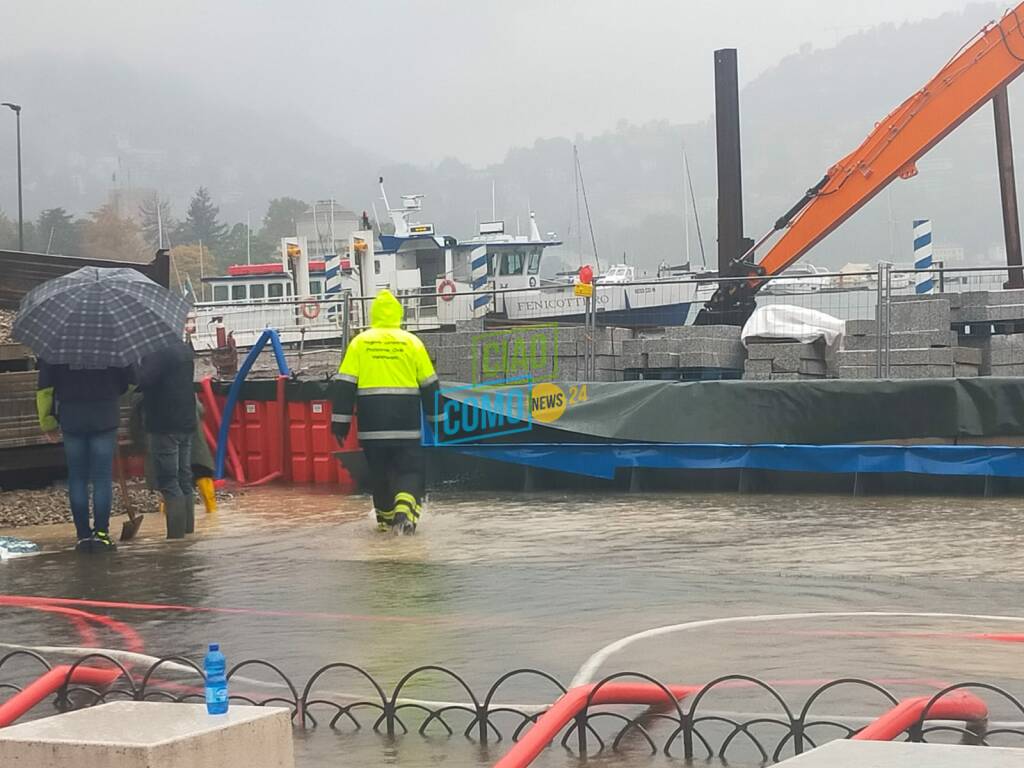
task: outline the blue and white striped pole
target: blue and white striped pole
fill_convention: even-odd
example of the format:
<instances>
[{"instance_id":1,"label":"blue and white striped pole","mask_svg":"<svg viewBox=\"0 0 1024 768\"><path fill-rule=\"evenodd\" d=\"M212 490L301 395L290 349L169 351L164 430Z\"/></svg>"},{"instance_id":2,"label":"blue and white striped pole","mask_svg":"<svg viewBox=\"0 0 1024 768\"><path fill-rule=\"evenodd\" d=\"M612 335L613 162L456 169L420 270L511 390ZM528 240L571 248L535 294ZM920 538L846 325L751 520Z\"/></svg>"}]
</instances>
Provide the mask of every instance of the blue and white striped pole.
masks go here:
<instances>
[{"instance_id":1,"label":"blue and white striped pole","mask_svg":"<svg viewBox=\"0 0 1024 768\"><path fill-rule=\"evenodd\" d=\"M913 224L914 248L914 262L915 270L922 271L917 277L915 288L916 294L925 294L934 292L935 281L933 272L923 270L931 270L933 266L932 226L931 220L914 220Z\"/></svg>"},{"instance_id":2,"label":"blue and white striped pole","mask_svg":"<svg viewBox=\"0 0 1024 768\"><path fill-rule=\"evenodd\" d=\"M488 256L486 247L480 247L474 250L471 259L473 302L473 314L474 318L482 316L487 312L491 298L490 294L475 292L486 290L488 274Z\"/></svg>"}]
</instances>

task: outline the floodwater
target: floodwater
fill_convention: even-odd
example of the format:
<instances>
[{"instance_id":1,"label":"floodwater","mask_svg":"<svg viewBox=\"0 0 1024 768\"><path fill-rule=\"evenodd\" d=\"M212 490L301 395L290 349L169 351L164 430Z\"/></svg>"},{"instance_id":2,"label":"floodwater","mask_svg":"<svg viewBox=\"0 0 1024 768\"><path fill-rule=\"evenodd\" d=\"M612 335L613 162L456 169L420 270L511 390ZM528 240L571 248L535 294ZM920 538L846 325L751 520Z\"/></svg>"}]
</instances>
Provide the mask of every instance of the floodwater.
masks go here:
<instances>
[{"instance_id":1,"label":"floodwater","mask_svg":"<svg viewBox=\"0 0 1024 768\"><path fill-rule=\"evenodd\" d=\"M0 563L0 594L44 596L134 604L78 607L118 621L122 630L26 607L3 606L2 642L31 646L94 646L124 650L130 643L122 627L137 633L137 649L152 656L181 654L200 660L206 642L219 642L232 662L259 657L279 665L300 687L319 666L343 660L364 668L389 692L405 672L423 664L441 664L459 673L480 697L502 673L522 667L541 668L567 686L591 655L616 640L652 627L709 619L774 614L834 612L926 612L1024 615L1024 502L1014 499L644 494L435 494L431 498L419 533L402 539L376 533L369 521L369 499L266 487L225 502L216 516L201 515L198 535L184 542L164 542L160 516L147 514L141 538L112 555L87 556L57 549L70 534L65 527L29 531L49 548L43 555ZM980 679L1024 695L1022 645L977 637L975 633L1024 632L1024 621L846 616L731 623L666 633L630 644L589 671L597 678L618 671L646 672L667 683L704 683L722 674L743 673L774 682L790 703L801 704L819 681L851 675L881 681L899 695L919 695L945 683ZM300 767L374 764L488 766L508 747L509 739L485 749L462 737L408 735L394 743L372 733L366 721L362 731L338 733L321 726L296 738ZM532 677L513 681L497 700L540 704L556 698L552 685ZM429 700L465 701L467 697L437 673L415 679L406 695ZM822 712L867 715L880 712L879 700L853 692L830 698ZM762 693L731 691L718 707L747 712L779 711ZM324 690L363 693L368 689L351 675L331 674ZM556 746L536 765L578 765L573 757ZM263 698L282 691L250 682L233 685ZM641 748L634 763L609 759L608 765L654 765ZM251 668L242 674L270 681L273 676ZM5 666L0 682L11 682Z\"/></svg>"}]
</instances>

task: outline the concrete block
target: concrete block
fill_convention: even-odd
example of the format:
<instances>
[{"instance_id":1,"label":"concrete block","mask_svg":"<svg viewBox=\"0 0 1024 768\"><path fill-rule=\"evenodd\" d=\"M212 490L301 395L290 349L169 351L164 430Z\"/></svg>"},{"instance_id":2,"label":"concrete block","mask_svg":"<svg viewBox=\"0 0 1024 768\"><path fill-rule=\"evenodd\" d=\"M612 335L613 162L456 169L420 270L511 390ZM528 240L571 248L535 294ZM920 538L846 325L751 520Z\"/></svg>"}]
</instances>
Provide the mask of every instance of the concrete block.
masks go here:
<instances>
[{"instance_id":1,"label":"concrete block","mask_svg":"<svg viewBox=\"0 0 1024 768\"><path fill-rule=\"evenodd\" d=\"M829 369L824 360L801 360L795 371L781 371L775 366L775 372L794 372L802 375L823 378L827 376Z\"/></svg>"},{"instance_id":2,"label":"concrete block","mask_svg":"<svg viewBox=\"0 0 1024 768\"><path fill-rule=\"evenodd\" d=\"M890 333L889 338L890 349L915 349L935 347L952 347L958 345L958 338L956 332L945 330L930 330L901 333ZM848 336L844 337L844 350L876 350L878 341L877 335ZM886 342L883 336L883 344Z\"/></svg>"},{"instance_id":3,"label":"concrete block","mask_svg":"<svg viewBox=\"0 0 1024 768\"><path fill-rule=\"evenodd\" d=\"M891 332L901 332L931 330L949 330L951 322L951 307L948 299L936 299L931 298L913 301L895 302L891 304L891 313L889 317L889 328Z\"/></svg>"},{"instance_id":4,"label":"concrete block","mask_svg":"<svg viewBox=\"0 0 1024 768\"><path fill-rule=\"evenodd\" d=\"M876 370L875 366L861 366L845 365L838 369L839 379L876 379Z\"/></svg>"},{"instance_id":5,"label":"concrete block","mask_svg":"<svg viewBox=\"0 0 1024 768\"><path fill-rule=\"evenodd\" d=\"M226 715L208 716L204 705L148 702L112 702L9 727L0 731L0 765L22 768L49 768L59 766L74 766L78 768L195 768L199 766L219 766L226 768L294 768L293 740L289 709L232 705Z\"/></svg>"},{"instance_id":6,"label":"concrete block","mask_svg":"<svg viewBox=\"0 0 1024 768\"><path fill-rule=\"evenodd\" d=\"M796 342L760 342L750 343L747 348L747 359L778 359L784 357L799 359L824 359L826 345L821 341L807 344Z\"/></svg>"},{"instance_id":7,"label":"concrete block","mask_svg":"<svg viewBox=\"0 0 1024 768\"><path fill-rule=\"evenodd\" d=\"M972 323L999 322L1009 321L1024 320L1024 304L980 306L963 307L957 313L957 322Z\"/></svg>"},{"instance_id":8,"label":"concrete block","mask_svg":"<svg viewBox=\"0 0 1024 768\"><path fill-rule=\"evenodd\" d=\"M1024 290L1016 289L1012 290L986 291L970 291L952 295L959 295L959 307L982 306L1017 305L1024 305Z\"/></svg>"},{"instance_id":9,"label":"concrete block","mask_svg":"<svg viewBox=\"0 0 1024 768\"><path fill-rule=\"evenodd\" d=\"M954 365L954 376L958 378L977 377L979 376L979 366L966 364L958 364L960 363Z\"/></svg>"},{"instance_id":10,"label":"concrete block","mask_svg":"<svg viewBox=\"0 0 1024 768\"><path fill-rule=\"evenodd\" d=\"M825 378L825 375L811 375L799 373L774 373L770 376L772 381L790 381L813 380L819 380Z\"/></svg>"},{"instance_id":11,"label":"concrete block","mask_svg":"<svg viewBox=\"0 0 1024 768\"><path fill-rule=\"evenodd\" d=\"M680 355L669 353L651 353L647 355L647 363L643 367L652 369L663 368L676 368L680 367Z\"/></svg>"},{"instance_id":12,"label":"concrete block","mask_svg":"<svg viewBox=\"0 0 1024 768\"><path fill-rule=\"evenodd\" d=\"M743 360L734 356L725 356L713 353L705 352L683 351L674 356L678 357L679 367L696 368L730 368L739 369L743 367Z\"/></svg>"},{"instance_id":13,"label":"concrete block","mask_svg":"<svg viewBox=\"0 0 1024 768\"><path fill-rule=\"evenodd\" d=\"M877 334L877 324L875 320L848 320L845 325L845 336L848 338L852 336L870 336L875 337Z\"/></svg>"},{"instance_id":14,"label":"concrete block","mask_svg":"<svg viewBox=\"0 0 1024 768\"><path fill-rule=\"evenodd\" d=\"M745 373L768 376L773 372L772 360L753 360L749 359L745 361L744 368Z\"/></svg>"},{"instance_id":15,"label":"concrete block","mask_svg":"<svg viewBox=\"0 0 1024 768\"><path fill-rule=\"evenodd\" d=\"M989 375L993 377L1020 377L1024 376L1024 363L1019 364L992 365L988 373L983 373L980 375Z\"/></svg>"},{"instance_id":16,"label":"concrete block","mask_svg":"<svg viewBox=\"0 0 1024 768\"><path fill-rule=\"evenodd\" d=\"M676 326L665 328L666 337L686 341L696 339L710 339L724 341L739 341L742 328L738 326L718 325L710 325L706 326Z\"/></svg>"},{"instance_id":17,"label":"concrete block","mask_svg":"<svg viewBox=\"0 0 1024 768\"><path fill-rule=\"evenodd\" d=\"M1024 754L1020 748L1008 748L902 742L870 741L856 741L839 739L778 763L779 768L907 768L911 766L925 768L1018 768L1024 760Z\"/></svg>"},{"instance_id":18,"label":"concrete block","mask_svg":"<svg viewBox=\"0 0 1024 768\"><path fill-rule=\"evenodd\" d=\"M619 359L619 363L623 369L636 369L644 367L644 357L638 353L636 354L623 354Z\"/></svg>"}]
</instances>

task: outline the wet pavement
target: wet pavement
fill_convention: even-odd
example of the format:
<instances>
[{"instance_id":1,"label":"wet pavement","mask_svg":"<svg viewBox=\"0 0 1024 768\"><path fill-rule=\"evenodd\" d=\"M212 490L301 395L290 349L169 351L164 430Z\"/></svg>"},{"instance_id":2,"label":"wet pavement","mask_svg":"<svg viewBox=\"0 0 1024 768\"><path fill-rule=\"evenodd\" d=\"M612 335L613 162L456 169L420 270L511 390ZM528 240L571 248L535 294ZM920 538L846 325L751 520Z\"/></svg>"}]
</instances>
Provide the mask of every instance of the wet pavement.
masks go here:
<instances>
[{"instance_id":1,"label":"wet pavement","mask_svg":"<svg viewBox=\"0 0 1024 768\"><path fill-rule=\"evenodd\" d=\"M400 538L378 534L370 523L367 499L267 487L226 502L215 517L201 517L198 535L184 542L164 542L160 516L148 514L140 539L111 556L84 556L56 549L68 534L67 527L30 529L30 536L48 547L43 555L0 563L0 594L8 596L47 596L133 604L82 608L117 621L113 627L91 623L87 632L67 615L7 604L0 642L33 646L130 647L153 656L181 654L200 659L206 642L219 642L231 661L265 658L302 683L321 665L340 660L361 666L389 689L413 666L438 663L459 672L481 696L500 674L519 667L539 667L567 684L591 655L611 642L652 627L716 618L785 613L887 611L1024 615L1020 594L1024 576L1024 504L1013 500L710 495L442 494L432 496L418 535ZM1024 632L1024 621L860 617L734 623L676 632L635 642L605 660L594 674L637 670L671 683L703 683L721 674L744 673L776 682L800 702L819 681L848 675L883 680L901 696L954 680L981 679L1024 693L1021 645L974 637L975 632ZM406 737L397 746L367 732L339 735L317 731L299 737L300 766L336 765L342 752L361 764L488 765L506 746L485 753L464 739ZM550 702L553 689L539 681L515 681L507 695L518 702ZM408 695L451 700L459 691L435 675L415 681ZM854 694L834 699L833 710L872 714ZM763 696L726 702L752 713L770 705ZM576 764L559 750L550 750L538 765ZM347 690L352 678L331 678L332 690Z\"/></svg>"}]
</instances>

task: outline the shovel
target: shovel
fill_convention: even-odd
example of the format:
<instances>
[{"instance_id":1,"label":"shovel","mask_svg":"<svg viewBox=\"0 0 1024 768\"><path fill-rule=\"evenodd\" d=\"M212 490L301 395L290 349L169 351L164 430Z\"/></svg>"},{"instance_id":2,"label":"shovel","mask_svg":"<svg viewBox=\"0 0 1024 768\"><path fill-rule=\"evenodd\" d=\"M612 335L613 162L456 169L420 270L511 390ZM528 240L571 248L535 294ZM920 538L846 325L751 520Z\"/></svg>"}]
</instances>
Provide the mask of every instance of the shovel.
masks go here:
<instances>
[{"instance_id":1,"label":"shovel","mask_svg":"<svg viewBox=\"0 0 1024 768\"><path fill-rule=\"evenodd\" d=\"M142 514L137 514L128 492L125 474L122 459L120 453L119 449L115 459L116 467L121 494L130 520L124 522L120 537L121 542L132 540L139 531L144 518Z\"/></svg>"}]
</instances>

